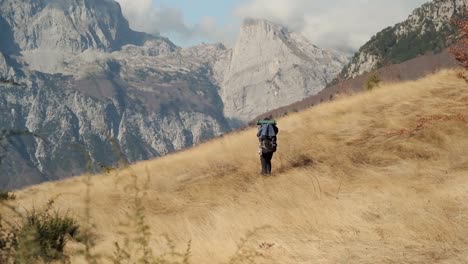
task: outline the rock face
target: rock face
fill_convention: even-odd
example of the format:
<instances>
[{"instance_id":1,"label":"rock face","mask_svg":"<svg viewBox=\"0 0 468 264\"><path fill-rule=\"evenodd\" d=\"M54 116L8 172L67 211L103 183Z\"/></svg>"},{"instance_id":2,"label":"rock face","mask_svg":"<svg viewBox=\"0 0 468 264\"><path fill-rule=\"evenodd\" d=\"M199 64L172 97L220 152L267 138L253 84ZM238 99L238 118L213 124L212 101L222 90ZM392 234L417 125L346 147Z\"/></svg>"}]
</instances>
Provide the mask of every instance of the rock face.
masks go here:
<instances>
[{"instance_id":1,"label":"rock face","mask_svg":"<svg viewBox=\"0 0 468 264\"><path fill-rule=\"evenodd\" d=\"M348 60L345 56L334 51L321 49L315 46L302 36L283 27L264 20L255 20L249 19L244 22L237 42L233 49L227 52L217 63L216 68L226 69L217 75L222 90L221 95L225 106L224 111L226 117L233 121L244 122L272 109L292 103L319 92L338 74Z\"/></svg>"},{"instance_id":2,"label":"rock face","mask_svg":"<svg viewBox=\"0 0 468 264\"><path fill-rule=\"evenodd\" d=\"M447 39L455 32L453 26L450 22L452 19L463 15L463 12L467 12L468 6L468 0L434 0L415 10L406 20L391 27L389 27L378 33L357 52L350 62L339 75L339 79L345 79L352 78L388 64L393 64L400 63L424 54L428 52L437 52L448 46Z\"/></svg>"},{"instance_id":3,"label":"rock face","mask_svg":"<svg viewBox=\"0 0 468 264\"><path fill-rule=\"evenodd\" d=\"M6 79L9 68L5 58L1 52L0 53L0 77Z\"/></svg>"},{"instance_id":4,"label":"rock face","mask_svg":"<svg viewBox=\"0 0 468 264\"><path fill-rule=\"evenodd\" d=\"M334 51L321 50L299 35L280 26L261 20L246 21L236 47L228 50L222 44L204 45L181 49L165 38L132 31L123 17L119 5L112 0L5 0L0 2L0 164L0 188L14 188L80 174L88 170L97 171L122 161L132 162L160 156L222 134L262 112L296 101L319 91L334 77L347 59ZM22 134L5 138L5 131L17 131ZM21 132L31 131L35 136Z\"/></svg>"},{"instance_id":5,"label":"rock face","mask_svg":"<svg viewBox=\"0 0 468 264\"><path fill-rule=\"evenodd\" d=\"M214 45L182 50L166 39L132 31L121 14L118 4L109 0L29 1L9 0L1 2L0 25L0 131L31 131L38 136L14 136L1 139L0 156L1 160L0 189L18 187L77 175L86 171L87 165L92 164L91 170L98 171L103 167L115 165L120 159L132 162L160 156L221 134L229 129L223 114L223 105L213 78L209 62L212 58L204 56L194 61L189 55L206 52L215 54L221 47Z\"/></svg>"},{"instance_id":6,"label":"rock face","mask_svg":"<svg viewBox=\"0 0 468 264\"><path fill-rule=\"evenodd\" d=\"M1 1L0 9L3 18L9 25L15 42L21 51L39 49L53 50L57 49L70 52L77 53L90 48L102 49L107 51L120 49L123 44L142 44L146 38L152 38L149 35L132 31L122 15L119 4L111 0L37 0L33 1L13 0Z\"/></svg>"},{"instance_id":7,"label":"rock face","mask_svg":"<svg viewBox=\"0 0 468 264\"><path fill-rule=\"evenodd\" d=\"M181 99L174 96L169 100L161 100L158 105L150 103L165 91L135 91L125 88L124 82L115 77L94 78L90 80L81 80L77 82L66 77L54 77L46 76L37 86L29 87L7 84L1 85L0 104L0 111L7 114L0 116L0 127L32 131L39 137L24 136L11 138L7 143L8 154L3 161L4 166L0 178L2 186L14 187L49 180L53 180L82 173L88 162L92 160L93 169L97 169L101 166L111 166L124 157L129 162L152 158L193 144L202 140L215 137L227 129L223 117L213 109L200 105L195 109L180 104ZM188 97L193 97L194 102L199 96L198 91L206 92L205 87L197 87L192 91L183 93ZM89 93L77 89L88 89L91 84L100 89ZM205 99L207 105L219 103Z\"/></svg>"},{"instance_id":8,"label":"rock face","mask_svg":"<svg viewBox=\"0 0 468 264\"><path fill-rule=\"evenodd\" d=\"M137 58L125 61L115 62L111 59L102 59L93 74L79 77L69 75L37 73L29 75L22 84L8 83L0 84L0 128L35 132L39 137L34 138L29 136L15 137L8 140L6 146L8 150L2 164L4 170L0 177L1 187L16 187L48 180L54 180L82 173L90 160L94 171L102 166L112 166L123 158L130 162L152 158L180 149L219 135L228 130L227 123L222 114L222 102L212 81L205 73L210 70L201 66L187 72L177 71L160 71L136 65Z\"/></svg>"}]
</instances>

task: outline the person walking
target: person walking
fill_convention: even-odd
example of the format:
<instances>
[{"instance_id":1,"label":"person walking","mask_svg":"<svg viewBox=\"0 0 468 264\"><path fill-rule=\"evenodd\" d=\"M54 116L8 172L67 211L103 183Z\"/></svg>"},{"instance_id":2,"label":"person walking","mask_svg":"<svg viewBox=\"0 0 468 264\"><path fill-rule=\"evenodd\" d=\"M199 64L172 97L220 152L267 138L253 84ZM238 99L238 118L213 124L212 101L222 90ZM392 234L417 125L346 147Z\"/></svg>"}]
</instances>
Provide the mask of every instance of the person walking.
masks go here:
<instances>
[{"instance_id":1,"label":"person walking","mask_svg":"<svg viewBox=\"0 0 468 264\"><path fill-rule=\"evenodd\" d=\"M270 175L272 168L271 162L273 155L277 149L277 137L279 130L276 125L276 121L270 119L270 118L266 118L263 120L259 120L256 124L260 126L257 133L257 137L259 141L259 152L262 170L261 171L262 175Z\"/></svg>"}]
</instances>

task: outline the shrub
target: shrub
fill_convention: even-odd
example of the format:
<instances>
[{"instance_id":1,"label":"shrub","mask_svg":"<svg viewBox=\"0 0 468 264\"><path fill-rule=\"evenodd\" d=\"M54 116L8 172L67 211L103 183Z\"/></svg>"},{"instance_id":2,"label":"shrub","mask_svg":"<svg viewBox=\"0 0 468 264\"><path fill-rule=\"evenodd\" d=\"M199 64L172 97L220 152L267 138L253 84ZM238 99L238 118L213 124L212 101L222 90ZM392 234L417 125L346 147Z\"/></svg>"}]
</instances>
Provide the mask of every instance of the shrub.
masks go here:
<instances>
[{"instance_id":1,"label":"shrub","mask_svg":"<svg viewBox=\"0 0 468 264\"><path fill-rule=\"evenodd\" d=\"M9 231L11 230L6 228L5 229L3 221L1 222L0 223L0 263L12 263L14 259L15 249L17 247L16 232L12 231Z\"/></svg>"},{"instance_id":2,"label":"shrub","mask_svg":"<svg viewBox=\"0 0 468 264\"><path fill-rule=\"evenodd\" d=\"M450 48L450 52L454 55L455 58L460 64L462 66L466 69L468 69L468 19L460 19L455 21L455 25L456 25L458 29L458 33L455 39L456 43Z\"/></svg>"},{"instance_id":3,"label":"shrub","mask_svg":"<svg viewBox=\"0 0 468 264\"><path fill-rule=\"evenodd\" d=\"M377 72L372 72L369 77L366 83L365 89L367 90L371 90L375 88L376 87L378 87L380 83L380 79Z\"/></svg>"},{"instance_id":4,"label":"shrub","mask_svg":"<svg viewBox=\"0 0 468 264\"><path fill-rule=\"evenodd\" d=\"M18 235L19 247L27 237L33 235L34 238L39 247L39 256L45 259L57 259L61 257L65 246L69 239L77 236L78 226L75 220L67 215L68 214L62 215L57 211L51 212L49 209L39 212L34 209L32 211L27 213L25 221Z\"/></svg>"},{"instance_id":5,"label":"shrub","mask_svg":"<svg viewBox=\"0 0 468 264\"><path fill-rule=\"evenodd\" d=\"M6 191L0 191L0 201L13 200L17 197L16 196L14 193Z\"/></svg>"},{"instance_id":6,"label":"shrub","mask_svg":"<svg viewBox=\"0 0 468 264\"><path fill-rule=\"evenodd\" d=\"M58 211L52 209L53 202L49 202L48 206L43 210L39 210L33 209L22 216L21 223L15 226L9 227L5 227L0 224L0 263L34 263L41 259L44 261L49 261L64 258L63 251L66 244L70 238L75 238L78 232L78 225L74 219L66 214L62 214Z\"/></svg>"}]
</instances>

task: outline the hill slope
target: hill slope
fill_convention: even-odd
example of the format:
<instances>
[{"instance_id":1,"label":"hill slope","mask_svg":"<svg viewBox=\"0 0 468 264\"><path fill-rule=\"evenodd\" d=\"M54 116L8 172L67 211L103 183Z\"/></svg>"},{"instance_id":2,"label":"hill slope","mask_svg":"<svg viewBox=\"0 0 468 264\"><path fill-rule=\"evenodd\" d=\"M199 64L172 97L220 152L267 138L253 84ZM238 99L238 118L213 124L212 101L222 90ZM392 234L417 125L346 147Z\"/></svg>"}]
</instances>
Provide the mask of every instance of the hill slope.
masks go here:
<instances>
[{"instance_id":1,"label":"hill slope","mask_svg":"<svg viewBox=\"0 0 468 264\"><path fill-rule=\"evenodd\" d=\"M293 104L275 109L264 113L250 122L255 124L257 120L267 116L280 117L292 112L297 112L322 103L330 101L344 94L350 94L360 92L365 90L367 82L372 75L377 75L381 82L392 82L413 81L442 70L453 69L460 67L458 63L447 49L439 53L424 55L404 62L399 64L392 64L378 69L372 72L368 72L358 76L338 83L334 85L328 86L317 94L306 98Z\"/></svg>"},{"instance_id":2,"label":"hill slope","mask_svg":"<svg viewBox=\"0 0 468 264\"><path fill-rule=\"evenodd\" d=\"M400 63L417 57L421 55L440 52L450 45L449 37L455 33L455 28L451 21L453 19L462 16L468 8L468 0L433 0L416 9L406 20L392 27L388 27L379 32L366 43L360 49L353 57L348 65L344 67L338 78L340 80L346 80L386 65Z\"/></svg>"},{"instance_id":3,"label":"hill slope","mask_svg":"<svg viewBox=\"0 0 468 264\"><path fill-rule=\"evenodd\" d=\"M96 252L112 254L115 242L121 240L134 229L121 225L134 211L135 201L141 201L154 240L162 241L161 234L167 234L181 251L192 239L192 263L227 263L231 256L244 256L253 252L258 252L255 263L360 263L463 263L468 261L468 206L465 202L468 198L468 133L468 84L456 77L454 71L445 71L418 81L387 85L381 89L326 104L279 120L279 152L274 156L273 165L275 174L269 178L260 178L254 128L211 141L196 148L148 162L139 163L125 170L91 178L90 186L91 200L89 207L97 238ZM71 208L81 219L85 214L86 176L60 182L44 184L17 192L18 199L12 204L21 208L29 208L32 204L39 205L53 198L59 208ZM144 196L134 200L135 180ZM160 243L153 243L150 247L158 253L165 249ZM73 254L80 246L76 243L67 250ZM77 255L71 259L73 263L82 263Z\"/></svg>"}]
</instances>

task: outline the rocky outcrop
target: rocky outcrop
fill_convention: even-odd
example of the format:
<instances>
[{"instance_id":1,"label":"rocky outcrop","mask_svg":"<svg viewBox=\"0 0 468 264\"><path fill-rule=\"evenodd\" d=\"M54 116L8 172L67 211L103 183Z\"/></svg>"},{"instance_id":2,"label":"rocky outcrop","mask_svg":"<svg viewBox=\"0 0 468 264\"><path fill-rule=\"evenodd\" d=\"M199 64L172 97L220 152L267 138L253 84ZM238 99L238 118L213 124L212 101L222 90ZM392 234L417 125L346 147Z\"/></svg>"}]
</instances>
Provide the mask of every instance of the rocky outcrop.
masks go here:
<instances>
[{"instance_id":1,"label":"rocky outcrop","mask_svg":"<svg viewBox=\"0 0 468 264\"><path fill-rule=\"evenodd\" d=\"M0 51L0 76L1 78L5 78L7 75L8 74L9 68L7 64L6 60L3 54Z\"/></svg>"},{"instance_id":2,"label":"rocky outcrop","mask_svg":"<svg viewBox=\"0 0 468 264\"><path fill-rule=\"evenodd\" d=\"M17 78L17 74L14 68L14 67L11 66L9 62L9 58L5 57L1 51L0 53L0 78L2 81L6 81L13 82Z\"/></svg>"},{"instance_id":3,"label":"rocky outcrop","mask_svg":"<svg viewBox=\"0 0 468 264\"><path fill-rule=\"evenodd\" d=\"M344 80L349 78L353 78L364 73L386 65L400 63L424 54L441 51L449 45L449 37L454 34L454 27L451 23L452 19L462 15L468 8L468 0L433 0L417 9L404 21L393 26L385 29L378 33L355 54L351 61L343 70L339 75L339 79Z\"/></svg>"},{"instance_id":4,"label":"rocky outcrop","mask_svg":"<svg viewBox=\"0 0 468 264\"><path fill-rule=\"evenodd\" d=\"M225 53L218 62L215 69L225 69L216 71L218 80L222 89L221 94L224 104L224 110L225 116L233 121L245 122L258 115L278 107L292 103L319 92L336 76L348 60L345 56L334 51L321 49L309 42L306 38L295 32L291 32L286 28L264 20L247 19L243 24L238 41L232 50Z\"/></svg>"}]
</instances>

